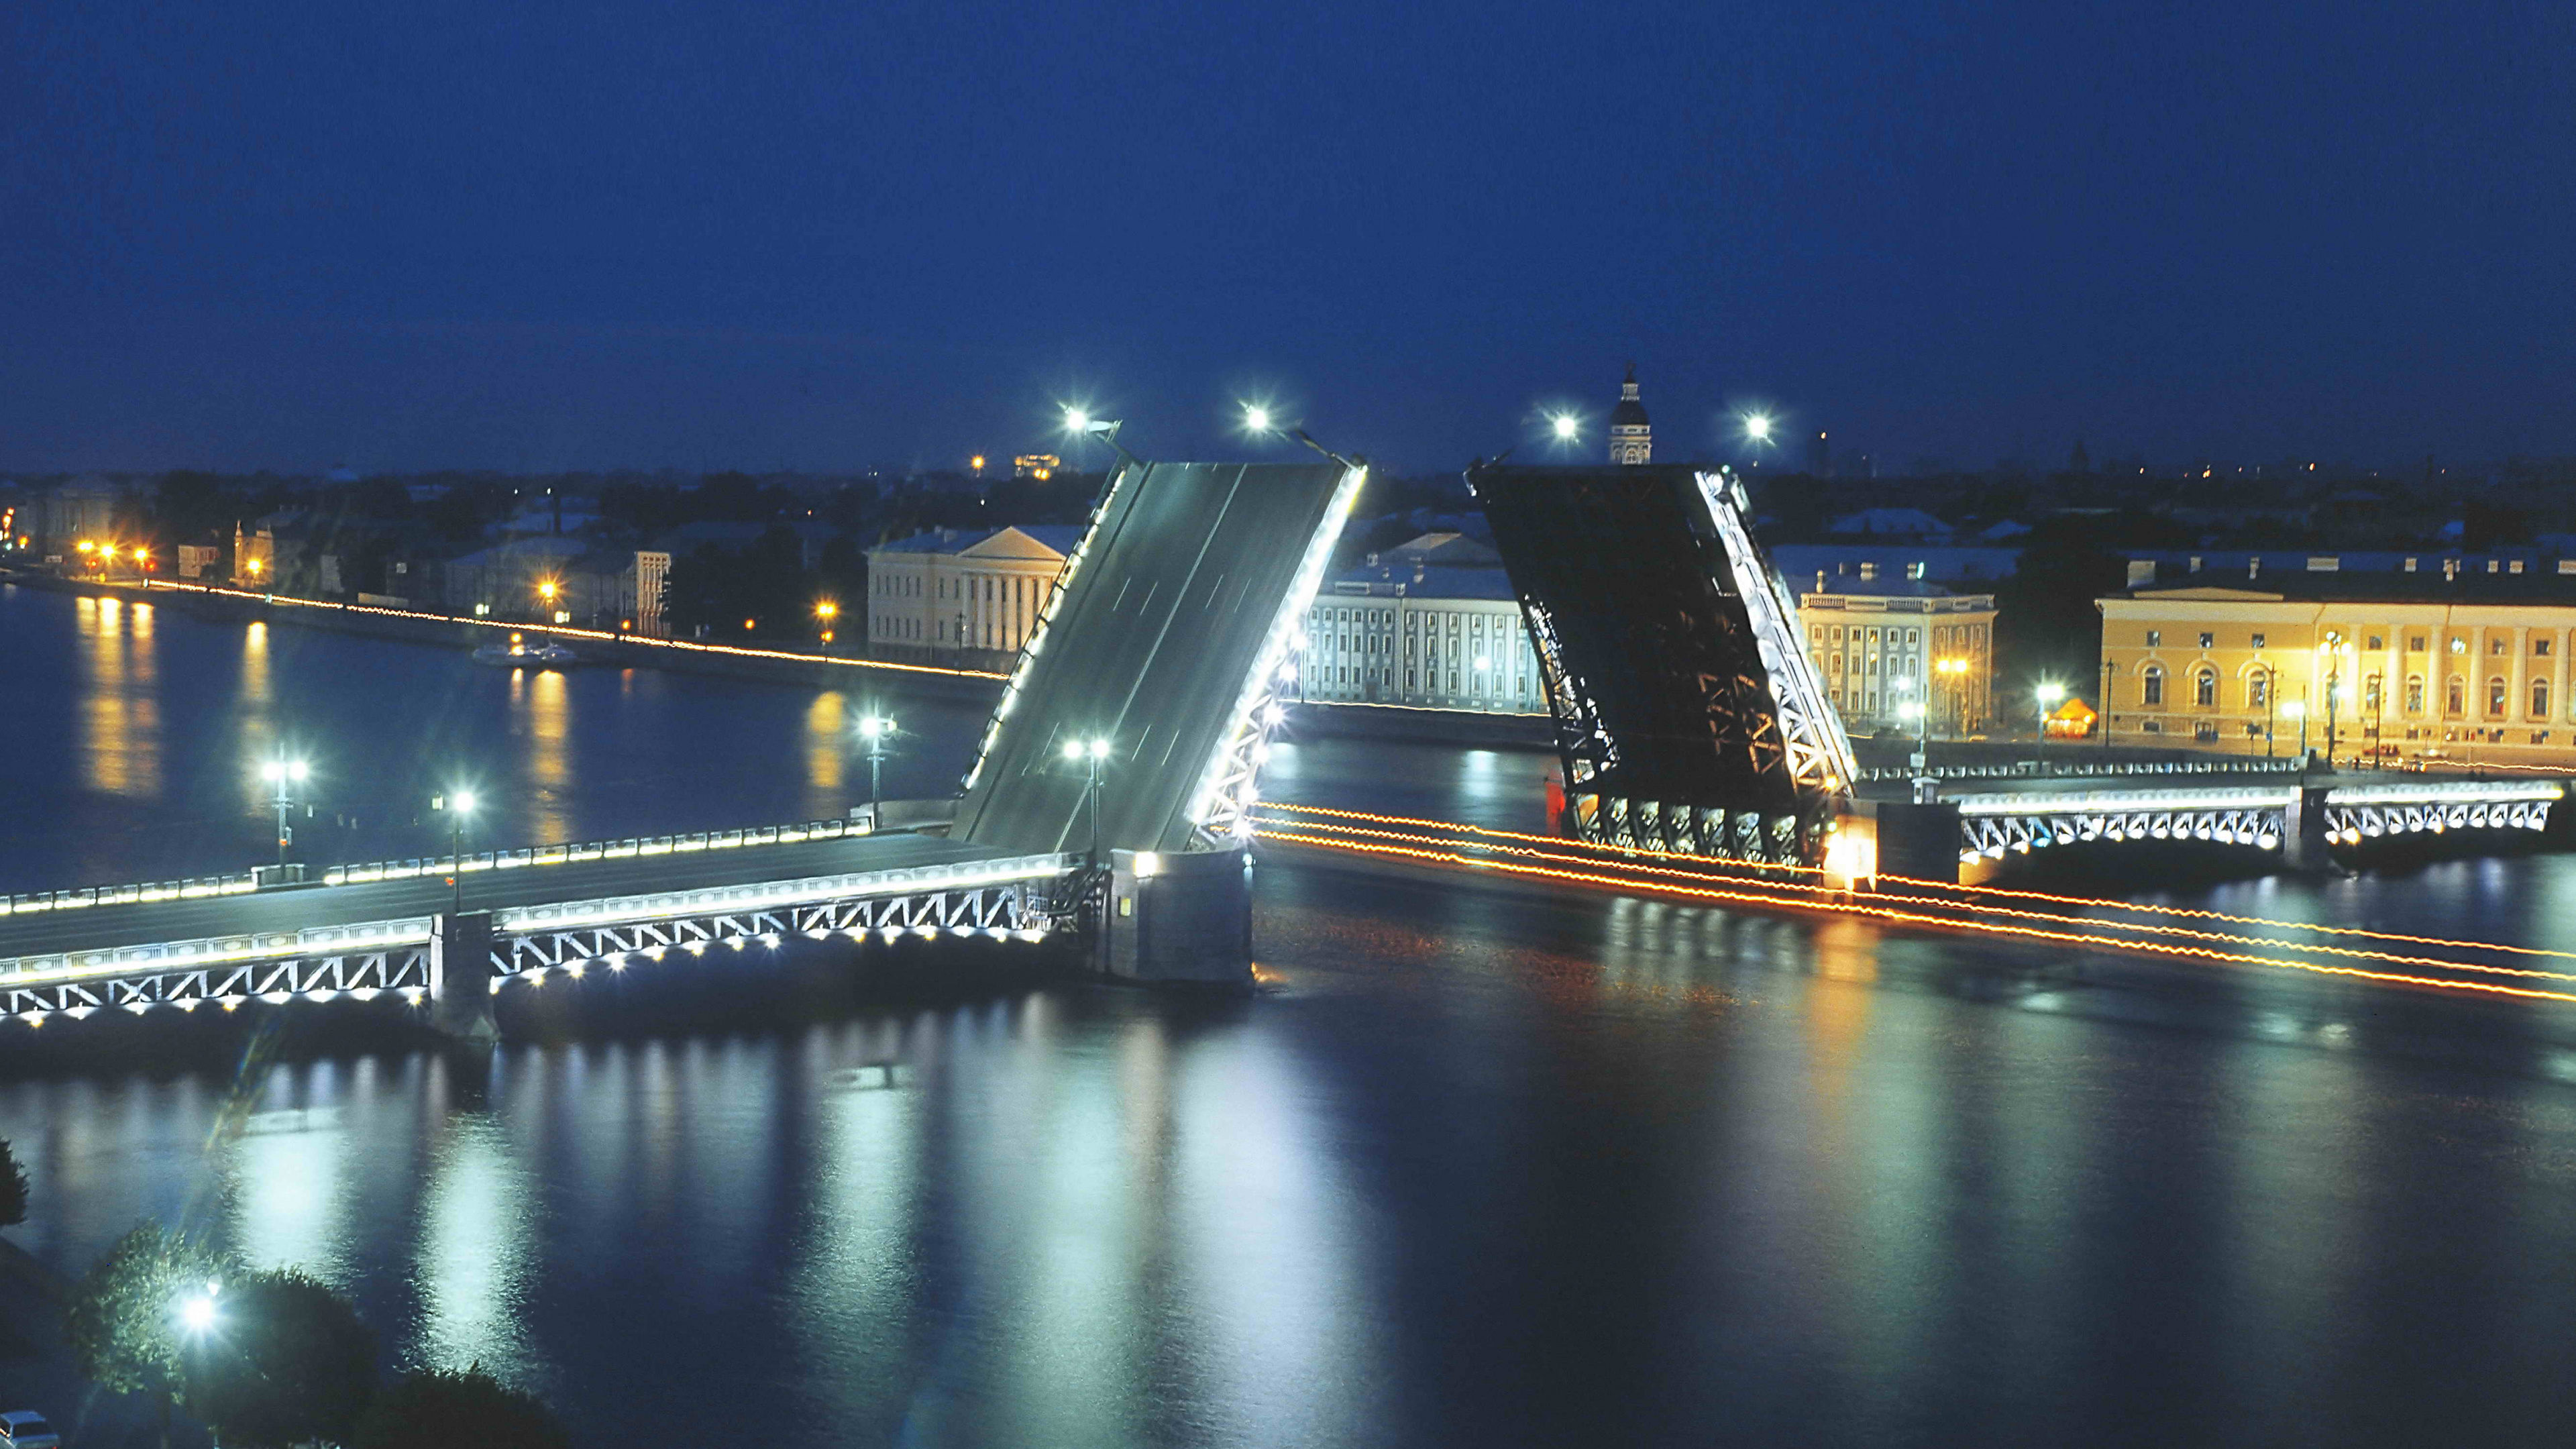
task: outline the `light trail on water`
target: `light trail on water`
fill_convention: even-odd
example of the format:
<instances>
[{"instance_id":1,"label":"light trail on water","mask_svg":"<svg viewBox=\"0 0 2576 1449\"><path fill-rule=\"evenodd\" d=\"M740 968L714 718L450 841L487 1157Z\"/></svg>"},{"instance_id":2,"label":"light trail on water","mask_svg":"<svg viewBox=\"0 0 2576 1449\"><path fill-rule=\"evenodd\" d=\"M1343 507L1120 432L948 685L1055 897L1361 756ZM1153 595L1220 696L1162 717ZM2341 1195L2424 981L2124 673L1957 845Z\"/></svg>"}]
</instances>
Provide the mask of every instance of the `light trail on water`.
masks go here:
<instances>
[{"instance_id":1,"label":"light trail on water","mask_svg":"<svg viewBox=\"0 0 2576 1449\"><path fill-rule=\"evenodd\" d=\"M1620 849L1524 833L1434 821L1266 802L1263 808L1411 825L1446 834L1423 834L1329 821L1263 819L1255 835L1280 843L1344 851L1815 914L1854 915L1957 933L2055 942L2233 965L2252 965L2396 985L2528 999L2576 1002L2568 992L2297 958L2303 956L2525 979L2576 982L2576 974L2409 955L2139 922L2107 921L1967 901L1968 917L1904 909L1856 897L1820 881L1711 876L1706 859L1653 850L1622 853L1694 862L1693 870L1598 859L1576 851ZM1500 845L1456 841L1459 833L1516 843ZM2463 949L2497 949L2490 943L2452 942ZM2270 947L2290 955L2257 954L2244 947ZM1500 855L1524 857L1544 864L1494 858ZM1988 892L1997 895L2035 896L2040 893Z\"/></svg>"}]
</instances>

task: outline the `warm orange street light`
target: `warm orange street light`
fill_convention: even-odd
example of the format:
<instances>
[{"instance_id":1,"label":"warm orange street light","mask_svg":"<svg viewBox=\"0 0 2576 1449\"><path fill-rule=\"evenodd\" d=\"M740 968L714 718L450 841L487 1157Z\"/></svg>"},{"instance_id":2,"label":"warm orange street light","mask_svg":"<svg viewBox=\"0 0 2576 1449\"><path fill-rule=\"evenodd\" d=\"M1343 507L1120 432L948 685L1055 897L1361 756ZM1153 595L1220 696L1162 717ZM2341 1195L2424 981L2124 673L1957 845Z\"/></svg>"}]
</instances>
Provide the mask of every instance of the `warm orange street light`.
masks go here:
<instances>
[{"instance_id":1,"label":"warm orange street light","mask_svg":"<svg viewBox=\"0 0 2576 1449\"><path fill-rule=\"evenodd\" d=\"M830 600L818 601L815 608L817 618L828 623L836 617L838 612L838 604Z\"/></svg>"},{"instance_id":2,"label":"warm orange street light","mask_svg":"<svg viewBox=\"0 0 2576 1449\"><path fill-rule=\"evenodd\" d=\"M558 591L558 585L550 580L539 583L537 591L542 600L550 605L555 601Z\"/></svg>"}]
</instances>

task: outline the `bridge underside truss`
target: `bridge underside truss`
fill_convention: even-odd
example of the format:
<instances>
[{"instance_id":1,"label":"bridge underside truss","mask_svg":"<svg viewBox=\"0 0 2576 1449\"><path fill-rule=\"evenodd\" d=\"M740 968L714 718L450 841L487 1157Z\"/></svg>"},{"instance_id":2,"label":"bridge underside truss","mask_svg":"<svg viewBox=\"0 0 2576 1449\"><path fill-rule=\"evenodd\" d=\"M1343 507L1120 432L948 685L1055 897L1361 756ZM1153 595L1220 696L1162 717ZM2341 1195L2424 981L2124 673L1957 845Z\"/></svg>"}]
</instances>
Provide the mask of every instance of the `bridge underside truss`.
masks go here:
<instances>
[{"instance_id":1,"label":"bridge underside truss","mask_svg":"<svg viewBox=\"0 0 2576 1449\"><path fill-rule=\"evenodd\" d=\"M364 1001L386 992L417 1002L430 986L428 947L415 945L363 953L299 957L215 966L152 966L123 973L14 984L0 977L0 1018L65 1015L78 1019L100 1010L125 1009L139 1013L159 1004L189 1009L211 1002L231 1007L252 999L280 1003L296 999L328 1000L347 995Z\"/></svg>"},{"instance_id":2,"label":"bridge underside truss","mask_svg":"<svg viewBox=\"0 0 2576 1449\"><path fill-rule=\"evenodd\" d=\"M534 908L496 920L489 954L496 993L503 980L639 956L658 961L673 949L701 956L711 947L777 946L787 939L911 935L1033 940L1073 927L1087 880L1066 857L1031 857L1005 862L671 893ZM418 938L331 950L283 937L246 946L276 951L265 959L190 961L213 950L244 947L239 940L177 942L117 952L96 965L56 959L41 969L0 971L0 1019L82 1018L103 1010L218 1004L229 1010L253 999L277 1004L396 994L416 1005L436 988L429 943ZM428 922L415 920L333 929L333 935L425 936ZM889 889L887 874L906 878Z\"/></svg>"},{"instance_id":3,"label":"bridge underside truss","mask_svg":"<svg viewBox=\"0 0 2576 1449\"><path fill-rule=\"evenodd\" d=\"M494 939L493 968L499 973L522 975L640 956L657 961L674 948L697 955L718 944L741 950L755 943L773 947L792 937L822 940L837 934L855 939L871 933L964 936L1033 940L1064 927L1074 904L1061 892L1028 882L915 894L844 898L748 909L732 908L562 929L520 930Z\"/></svg>"},{"instance_id":4,"label":"bridge underside truss","mask_svg":"<svg viewBox=\"0 0 2576 1449\"><path fill-rule=\"evenodd\" d=\"M2512 829L2538 831L2547 829L2550 800L2327 804L2324 818L2330 843L2347 846L2359 845L2362 841L2421 833L2438 835L2451 831Z\"/></svg>"},{"instance_id":5,"label":"bridge underside truss","mask_svg":"<svg viewBox=\"0 0 2576 1449\"><path fill-rule=\"evenodd\" d=\"M1744 524L1742 490L1730 473L1682 467L1494 468L1473 469L1468 480L1491 523L1524 617L1549 703L1567 794L1566 833L1605 844L1674 850L1749 862L1814 863L1856 772L1839 717L1804 651L1787 595Z\"/></svg>"},{"instance_id":6,"label":"bridge underside truss","mask_svg":"<svg viewBox=\"0 0 2576 1449\"><path fill-rule=\"evenodd\" d=\"M1975 815L1961 817L1962 860L1993 859L2056 845L2158 841L2195 842L2278 850L2283 840L2285 809L2276 807L2147 809L2089 812Z\"/></svg>"}]
</instances>

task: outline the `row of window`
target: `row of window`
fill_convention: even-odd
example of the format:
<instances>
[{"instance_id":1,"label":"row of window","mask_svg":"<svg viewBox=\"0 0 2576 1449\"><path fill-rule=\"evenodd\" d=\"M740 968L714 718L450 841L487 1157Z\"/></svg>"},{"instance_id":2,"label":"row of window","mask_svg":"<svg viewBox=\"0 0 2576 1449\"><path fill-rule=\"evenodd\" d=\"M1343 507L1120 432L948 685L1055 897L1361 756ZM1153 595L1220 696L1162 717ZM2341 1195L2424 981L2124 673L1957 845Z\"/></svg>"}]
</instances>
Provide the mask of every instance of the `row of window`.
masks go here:
<instances>
[{"instance_id":1,"label":"row of window","mask_svg":"<svg viewBox=\"0 0 2576 1449\"><path fill-rule=\"evenodd\" d=\"M2488 655L2501 657L2511 654L2510 638L2502 634L2491 632L2488 641ZM2430 635L2406 635L2404 639L2404 651L2414 653L2428 652ZM2553 652L2553 637L2535 637L2530 640L2533 657L2550 657ZM2385 652L2386 635L2363 635L2362 647L2365 652ZM2449 653L2460 654L2468 651L2467 637L2454 635L2447 640ZM2215 631L2200 631L2197 636L2197 647L2205 649L2217 648ZM2162 648L2162 630L2145 630L2145 648ZM2248 647L2259 650L2267 647L2267 634L2256 632L2250 634Z\"/></svg>"},{"instance_id":2,"label":"row of window","mask_svg":"<svg viewBox=\"0 0 2576 1449\"><path fill-rule=\"evenodd\" d=\"M2144 707L2161 707L2165 704L2166 676L2161 666L2149 665L2139 673L2139 703ZM2204 667L2192 675L2192 704L2199 708L2215 708L2219 706L2220 680L2216 670ZM2495 675L2487 681L2485 711L2489 718L2507 715L2511 684L2503 675ZM2269 676L2255 673L2243 682L2245 707L2250 710L2272 708ZM2551 681L2535 678L2528 683L2528 715L2533 718L2547 718L2550 709ZM2426 712L2426 678L2420 674L2406 677L2403 713L2420 716ZM2463 676L2451 675L2445 686L2444 713L2456 717L2465 714L2468 682ZM2378 714L2382 706L2382 676L2374 672L2364 677L2360 714Z\"/></svg>"}]
</instances>

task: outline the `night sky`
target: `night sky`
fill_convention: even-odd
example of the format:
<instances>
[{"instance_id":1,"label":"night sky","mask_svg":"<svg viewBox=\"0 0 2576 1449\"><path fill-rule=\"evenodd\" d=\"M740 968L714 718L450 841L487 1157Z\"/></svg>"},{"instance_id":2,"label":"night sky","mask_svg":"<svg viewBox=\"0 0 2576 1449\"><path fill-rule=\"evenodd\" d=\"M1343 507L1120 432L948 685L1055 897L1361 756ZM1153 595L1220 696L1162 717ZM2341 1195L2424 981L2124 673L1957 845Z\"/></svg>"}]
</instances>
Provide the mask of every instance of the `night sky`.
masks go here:
<instances>
[{"instance_id":1,"label":"night sky","mask_svg":"<svg viewBox=\"0 0 2576 1449\"><path fill-rule=\"evenodd\" d=\"M1624 362L1637 362L1663 454L1721 453L1729 410L1761 402L1889 465L2059 460L2080 436L2096 457L2403 460L2576 452L2576 7L2557 5L1308 4L1144 3L1093 8L928 4L173 4L24 0L0 9L0 468L933 467L1047 444L1056 400L1087 399L1157 456L1245 452L1224 430L1236 398L1265 396L1337 446L1427 471L1515 443L1554 400L1606 412Z\"/></svg>"}]
</instances>

